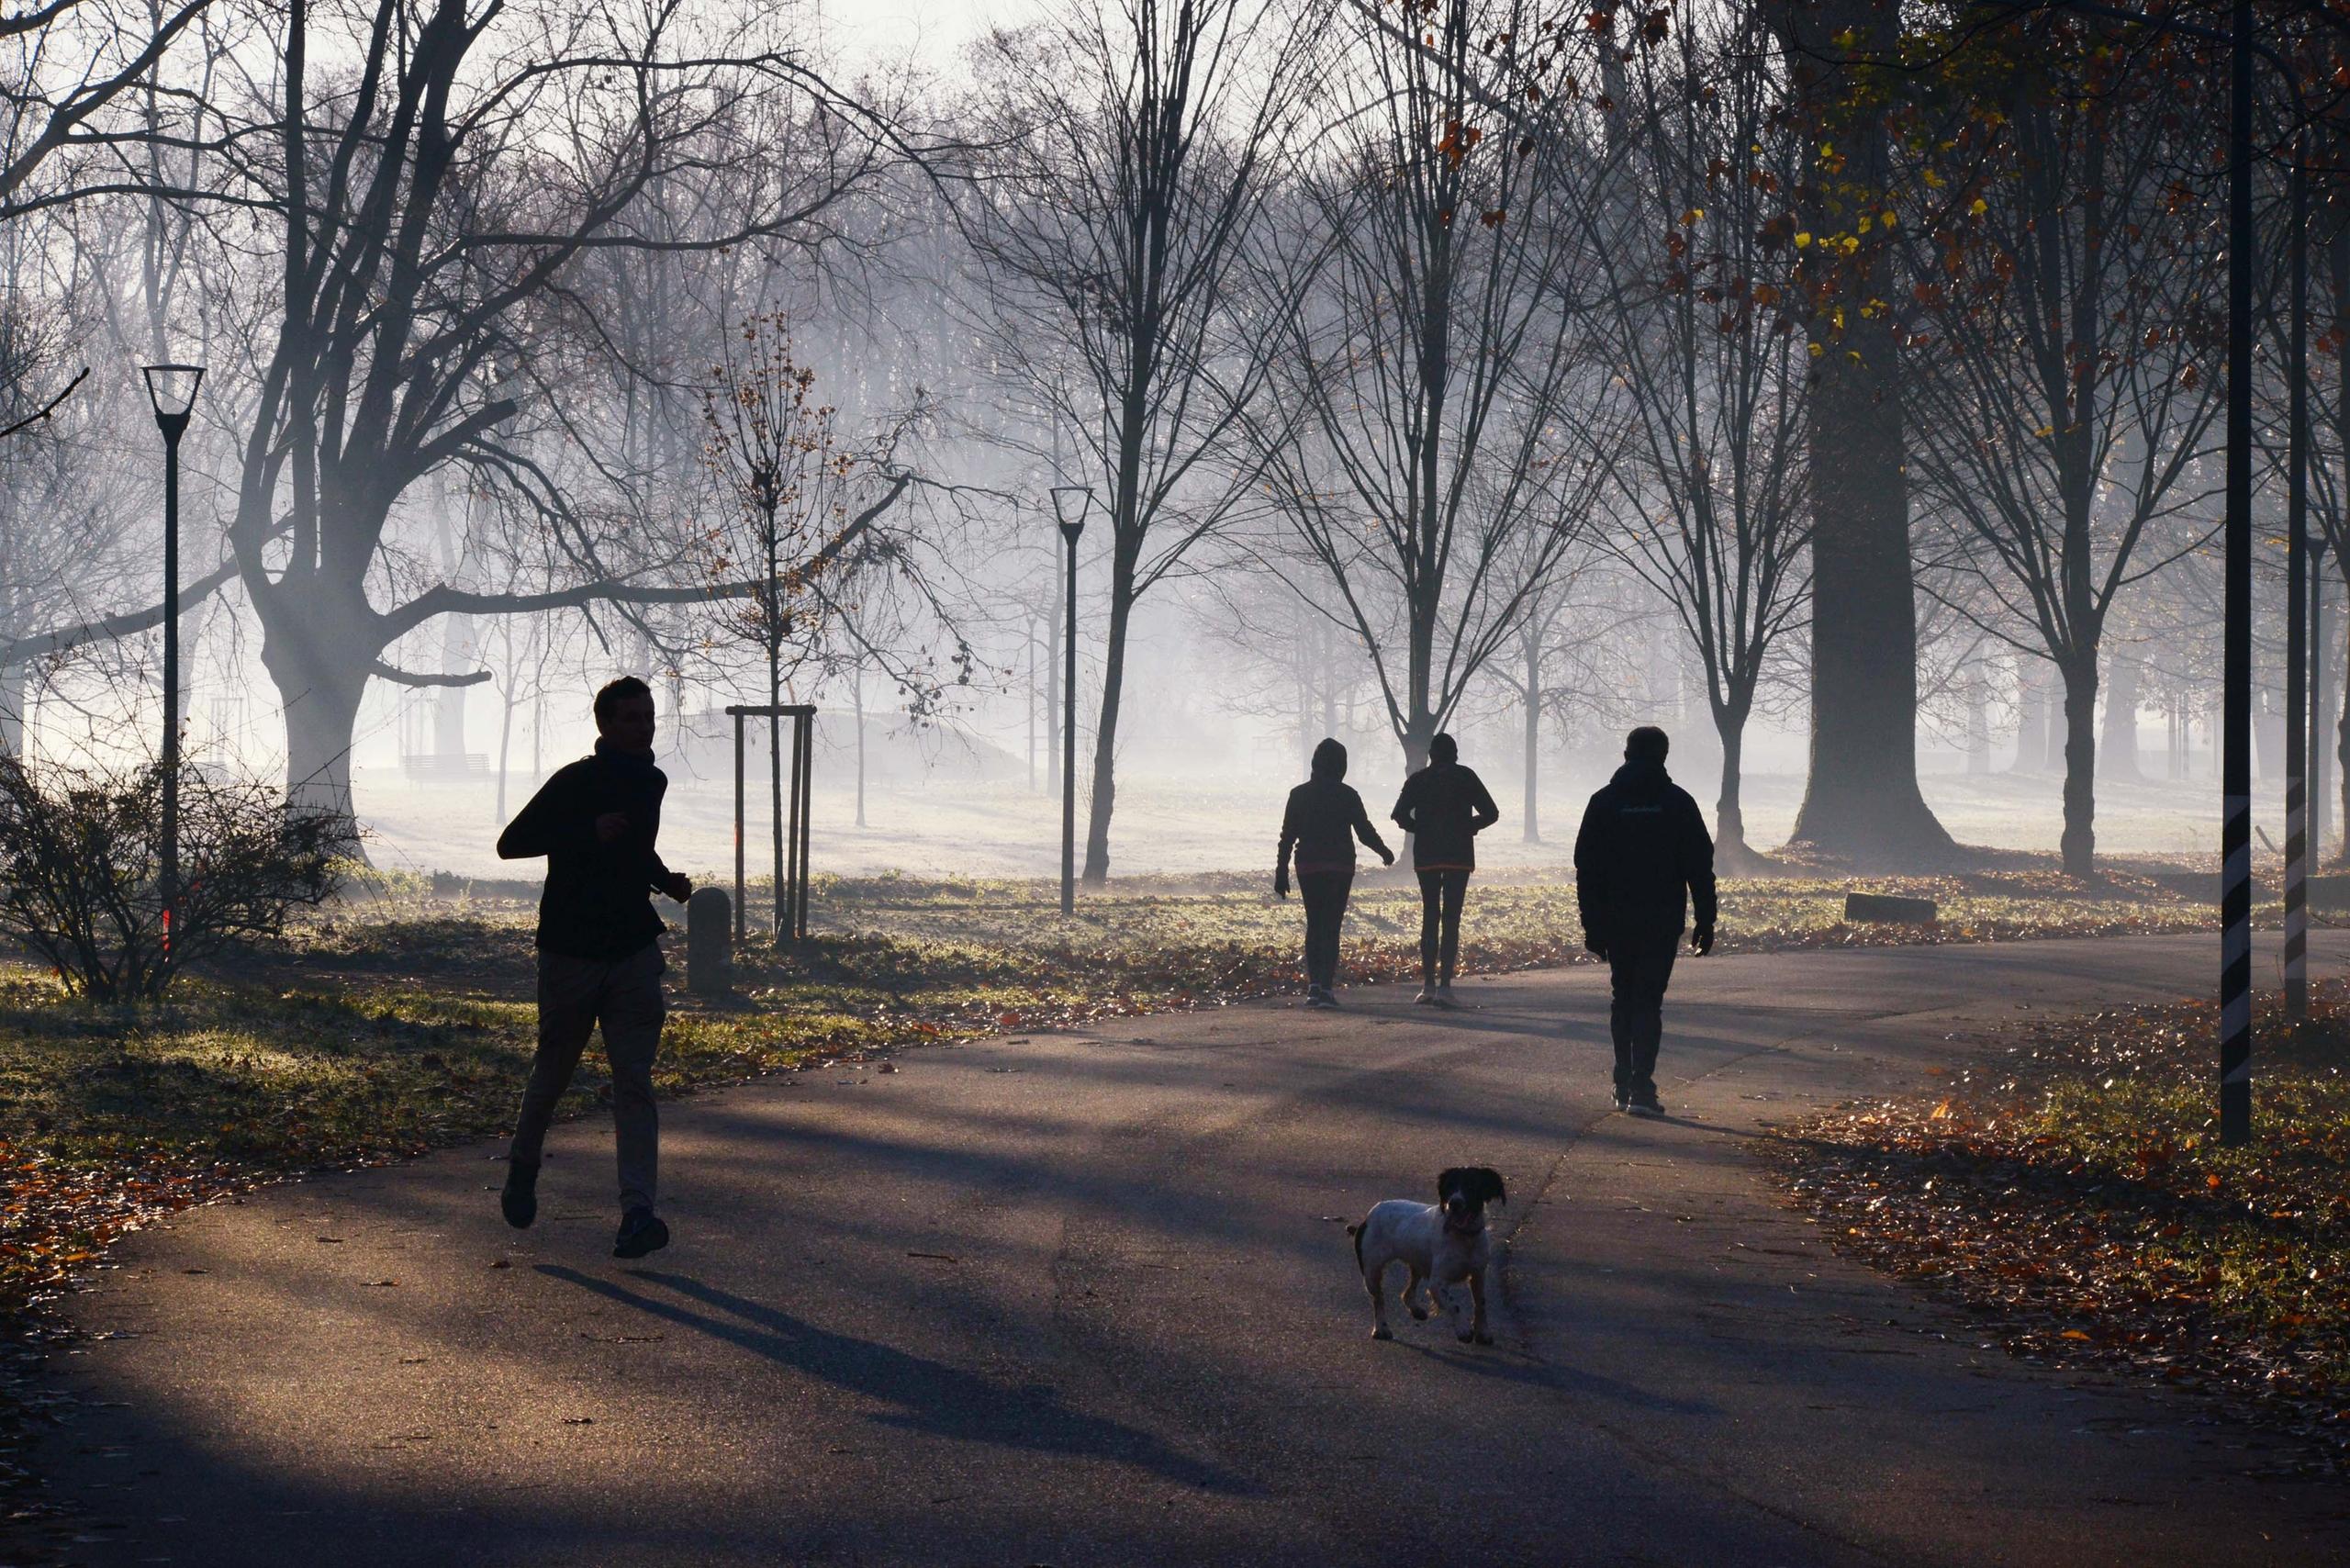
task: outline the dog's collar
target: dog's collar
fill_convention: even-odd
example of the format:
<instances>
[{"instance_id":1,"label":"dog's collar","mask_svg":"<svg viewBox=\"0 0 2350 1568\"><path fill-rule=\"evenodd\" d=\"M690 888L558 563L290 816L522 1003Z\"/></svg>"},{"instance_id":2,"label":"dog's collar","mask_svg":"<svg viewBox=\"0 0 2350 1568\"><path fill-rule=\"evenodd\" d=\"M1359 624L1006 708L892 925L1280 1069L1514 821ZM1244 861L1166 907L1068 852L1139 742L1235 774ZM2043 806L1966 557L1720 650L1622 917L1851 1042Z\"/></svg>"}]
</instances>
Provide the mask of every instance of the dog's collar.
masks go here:
<instances>
[{"instance_id":1,"label":"dog's collar","mask_svg":"<svg viewBox=\"0 0 2350 1568\"><path fill-rule=\"evenodd\" d=\"M1483 1217L1481 1215L1476 1223L1466 1226L1455 1225L1449 1217L1445 1220L1443 1227L1446 1232L1458 1235L1480 1235L1485 1228Z\"/></svg>"}]
</instances>

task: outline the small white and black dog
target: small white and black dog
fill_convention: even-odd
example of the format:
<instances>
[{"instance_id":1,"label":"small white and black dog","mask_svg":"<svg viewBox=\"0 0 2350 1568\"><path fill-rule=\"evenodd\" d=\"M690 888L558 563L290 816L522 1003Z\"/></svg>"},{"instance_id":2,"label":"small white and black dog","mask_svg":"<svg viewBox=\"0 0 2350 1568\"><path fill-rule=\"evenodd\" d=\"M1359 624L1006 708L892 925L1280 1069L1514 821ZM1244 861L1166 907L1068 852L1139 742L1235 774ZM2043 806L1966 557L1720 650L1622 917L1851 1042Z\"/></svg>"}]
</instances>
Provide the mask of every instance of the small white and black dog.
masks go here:
<instances>
[{"instance_id":1,"label":"small white and black dog","mask_svg":"<svg viewBox=\"0 0 2350 1568\"><path fill-rule=\"evenodd\" d=\"M1449 1168L1438 1177L1438 1204L1427 1204L1402 1199L1382 1202L1371 1208L1360 1225L1348 1227L1374 1312L1373 1339L1393 1338L1386 1318L1383 1279L1389 1265L1401 1260L1410 1271L1402 1300L1415 1320L1426 1321L1430 1309L1420 1301L1423 1285L1431 1282L1438 1289L1467 1280L1473 1306L1472 1320L1463 1328L1456 1307L1436 1294L1438 1304L1445 1306L1460 1342L1494 1343L1487 1327L1486 1295L1491 1253L1484 1210L1487 1204L1506 1204L1503 1178L1491 1168Z\"/></svg>"}]
</instances>

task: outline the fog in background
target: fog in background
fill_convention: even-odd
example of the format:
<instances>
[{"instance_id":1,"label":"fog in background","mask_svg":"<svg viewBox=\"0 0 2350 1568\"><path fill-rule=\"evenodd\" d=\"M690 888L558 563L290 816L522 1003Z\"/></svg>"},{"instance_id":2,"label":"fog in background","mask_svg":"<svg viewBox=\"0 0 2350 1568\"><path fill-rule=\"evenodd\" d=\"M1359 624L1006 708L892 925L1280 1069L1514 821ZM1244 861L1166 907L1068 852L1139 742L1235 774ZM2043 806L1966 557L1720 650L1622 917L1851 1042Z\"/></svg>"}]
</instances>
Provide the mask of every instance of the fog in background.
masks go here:
<instances>
[{"instance_id":1,"label":"fog in background","mask_svg":"<svg viewBox=\"0 0 2350 1568\"><path fill-rule=\"evenodd\" d=\"M549 772L589 748L592 689L622 672L650 678L662 708L669 862L703 876L732 868L736 754L728 702L816 703L812 862L818 872L1049 876L1060 863L1060 573L1052 487L1095 492L1078 560L1078 832L1089 836L1105 692L1117 692L1107 874L1270 869L1283 798L1323 736L1341 738L1376 819L1440 726L1504 805L1485 863L1555 868L1634 723L1671 732L1673 771L1717 822L1732 727L1739 840L1768 852L1796 830L1814 751L1809 524L1821 368L1861 354L1784 300L1826 245L1795 194L1818 148L1766 111L1797 86L1744 10L1700 8L1655 35L1591 27L1550 58L1396 47L1373 7L1217 0L1203 39L1147 2L879 0L849 7L681 6L670 23L710 59L649 130L609 76L555 71L549 103L478 121L418 226L423 263L316 252L362 292L448 254L476 261L413 279L420 324L397 342L320 296L306 338L287 328L286 171L255 137L285 118L285 9L218 3L168 42L149 80L95 116L117 144L50 152L12 194L0 244L0 367L10 423L72 392L0 449L0 744L39 761L149 756L158 730L161 454L136 366L186 356L210 368L183 453L184 733L195 766L269 777L350 807L379 867L536 877L495 858L497 830ZM1921 192L1975 178L1946 252L1886 251L1917 355L1902 447L1916 639L1882 655L1914 666L1917 790L1961 844L2053 852L2065 836L2068 681L2077 790L2093 789L2098 854L2208 857L2216 846L2217 496L2210 343L2165 328L2211 303L2207 236L2170 182L2179 129L2120 108L2096 128L2042 114L2040 162L1895 169ZM2111 196L2180 225L2133 260L2123 335L2077 453L2042 420L1998 316L2031 280L1948 299L2045 196L2030 183L2099 140ZM1177 224L1160 385L1130 483L1157 514L1123 566L1109 505L1121 486L1114 409L1094 383L1136 308L1097 250L1125 219L1087 209L1143 53L1200 50L1192 162L1168 177ZM1443 265L1473 276L1447 408L1491 407L1441 439L1439 498L1377 450L1437 404L1382 368L1409 361L1377 238L1416 179L1442 207ZM1750 650L1721 647L1721 572L1690 588L1692 510L1725 508L1731 450L1752 526L1780 576ZM726 422L752 386L776 409L797 392L779 538L760 534L753 434ZM322 180L366 54L349 28L319 45L308 102ZM2263 611L2259 823L2281 841L2281 615ZM476 109L560 12L523 9L444 77ZM1459 74L1512 70L1575 81L1478 131ZM1382 528L1423 505L1452 563L1426 593L1382 555ZM131 59L154 25L90 7L69 17L93 58ZM755 722L744 765L750 868L763 867L769 756ZM62 103L55 41L15 61L20 99ZM2328 725L2344 697L2339 577L2325 588ZM1512 36L1523 6L1438 6L1479 39ZM607 46L651 73L673 42L623 18ZM2087 596L2033 554L2085 553ZM2340 468L2339 409L2325 404L2319 440ZM1108 642L1119 601L1131 615L1113 683ZM532 293L499 290L560 252Z\"/></svg>"}]
</instances>

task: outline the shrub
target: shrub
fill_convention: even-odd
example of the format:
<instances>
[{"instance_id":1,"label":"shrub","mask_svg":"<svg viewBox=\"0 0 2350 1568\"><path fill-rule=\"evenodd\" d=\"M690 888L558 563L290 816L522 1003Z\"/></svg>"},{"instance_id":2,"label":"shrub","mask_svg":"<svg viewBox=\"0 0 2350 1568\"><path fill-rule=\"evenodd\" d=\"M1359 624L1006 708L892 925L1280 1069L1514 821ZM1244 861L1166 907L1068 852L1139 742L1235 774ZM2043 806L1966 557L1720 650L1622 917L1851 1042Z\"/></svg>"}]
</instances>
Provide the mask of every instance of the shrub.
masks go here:
<instances>
[{"instance_id":1,"label":"shrub","mask_svg":"<svg viewBox=\"0 0 2350 1568\"><path fill-rule=\"evenodd\" d=\"M180 893L167 941L160 890L162 769L157 763L119 770L48 763L31 767L13 756L0 756L0 928L51 962L69 992L99 1001L161 996L177 972L241 939L278 936L291 910L323 902L338 887L339 858L352 849L342 818L289 805L273 788L183 767L179 794Z\"/></svg>"}]
</instances>

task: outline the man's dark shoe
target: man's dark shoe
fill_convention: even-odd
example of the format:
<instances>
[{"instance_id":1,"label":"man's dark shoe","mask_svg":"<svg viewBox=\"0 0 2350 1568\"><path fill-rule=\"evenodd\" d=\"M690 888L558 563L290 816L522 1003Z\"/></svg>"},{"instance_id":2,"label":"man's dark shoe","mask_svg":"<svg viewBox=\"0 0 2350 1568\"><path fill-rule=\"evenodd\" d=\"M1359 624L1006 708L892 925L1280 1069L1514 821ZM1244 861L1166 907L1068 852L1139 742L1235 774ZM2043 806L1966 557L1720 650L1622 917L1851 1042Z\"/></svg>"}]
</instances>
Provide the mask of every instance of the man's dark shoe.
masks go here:
<instances>
[{"instance_id":1,"label":"man's dark shoe","mask_svg":"<svg viewBox=\"0 0 2350 1568\"><path fill-rule=\"evenodd\" d=\"M666 1247L670 1239L666 1225L648 1208L637 1208L627 1211L617 1235L612 1256L621 1259L637 1259Z\"/></svg>"},{"instance_id":2,"label":"man's dark shoe","mask_svg":"<svg viewBox=\"0 0 2350 1568\"><path fill-rule=\"evenodd\" d=\"M1628 1107L1629 1114L1638 1116L1652 1118L1664 1116L1664 1111L1655 1094L1651 1092L1633 1097Z\"/></svg>"},{"instance_id":3,"label":"man's dark shoe","mask_svg":"<svg viewBox=\"0 0 2350 1568\"><path fill-rule=\"evenodd\" d=\"M1630 1099L1625 1091L1619 1089L1614 1092L1613 1100L1613 1110L1618 1113L1627 1112L1630 1107Z\"/></svg>"},{"instance_id":4,"label":"man's dark shoe","mask_svg":"<svg viewBox=\"0 0 2350 1568\"><path fill-rule=\"evenodd\" d=\"M509 1159L509 1170L500 1194L501 1212L508 1224L517 1229L528 1228L534 1221L537 1210L535 1185L541 1166Z\"/></svg>"}]
</instances>

